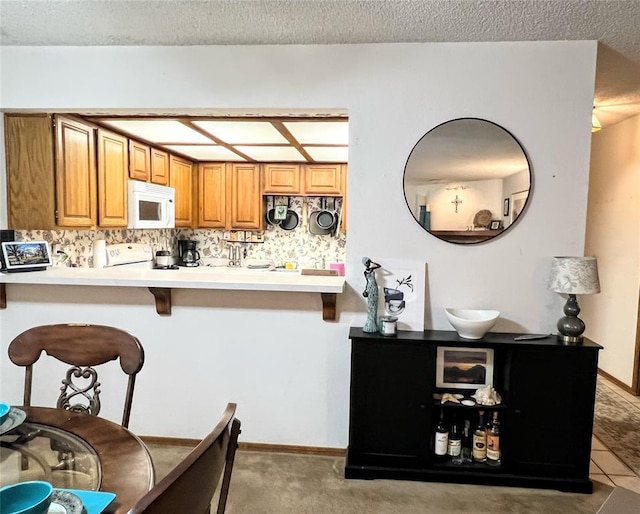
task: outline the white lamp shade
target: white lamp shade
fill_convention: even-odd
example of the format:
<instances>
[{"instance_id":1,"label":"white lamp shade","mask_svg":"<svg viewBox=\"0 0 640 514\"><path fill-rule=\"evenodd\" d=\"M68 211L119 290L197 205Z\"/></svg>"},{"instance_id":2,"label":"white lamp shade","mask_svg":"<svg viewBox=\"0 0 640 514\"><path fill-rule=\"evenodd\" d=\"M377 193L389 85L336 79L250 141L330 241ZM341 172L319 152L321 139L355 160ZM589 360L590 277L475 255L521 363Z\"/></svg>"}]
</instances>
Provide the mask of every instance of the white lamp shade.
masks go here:
<instances>
[{"instance_id":1,"label":"white lamp shade","mask_svg":"<svg viewBox=\"0 0 640 514\"><path fill-rule=\"evenodd\" d=\"M552 263L551 272L549 280L548 289L558 293L575 294L594 294L600 292L600 286L597 265L597 261L595 257L554 257Z\"/></svg>"}]
</instances>

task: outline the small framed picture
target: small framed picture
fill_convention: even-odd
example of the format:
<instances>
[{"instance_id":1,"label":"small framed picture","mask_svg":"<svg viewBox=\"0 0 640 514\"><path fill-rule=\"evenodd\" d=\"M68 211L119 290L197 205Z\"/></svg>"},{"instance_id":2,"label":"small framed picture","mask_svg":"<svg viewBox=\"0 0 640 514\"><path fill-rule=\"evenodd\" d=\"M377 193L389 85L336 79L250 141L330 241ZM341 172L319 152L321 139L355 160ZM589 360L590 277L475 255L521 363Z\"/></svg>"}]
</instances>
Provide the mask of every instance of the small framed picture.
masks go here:
<instances>
[{"instance_id":1,"label":"small framed picture","mask_svg":"<svg viewBox=\"0 0 640 514\"><path fill-rule=\"evenodd\" d=\"M500 220L492 220L490 224L490 229L493 230L498 230L502 228L502 221Z\"/></svg>"},{"instance_id":2,"label":"small framed picture","mask_svg":"<svg viewBox=\"0 0 640 514\"><path fill-rule=\"evenodd\" d=\"M493 349L460 347L438 347L436 363L436 387L441 388L466 389L476 389L488 385L493 385L493 371L494 353Z\"/></svg>"},{"instance_id":3,"label":"small framed picture","mask_svg":"<svg viewBox=\"0 0 640 514\"><path fill-rule=\"evenodd\" d=\"M503 216L509 216L510 212L510 200L509 198L505 198L504 201L503 212Z\"/></svg>"}]
</instances>

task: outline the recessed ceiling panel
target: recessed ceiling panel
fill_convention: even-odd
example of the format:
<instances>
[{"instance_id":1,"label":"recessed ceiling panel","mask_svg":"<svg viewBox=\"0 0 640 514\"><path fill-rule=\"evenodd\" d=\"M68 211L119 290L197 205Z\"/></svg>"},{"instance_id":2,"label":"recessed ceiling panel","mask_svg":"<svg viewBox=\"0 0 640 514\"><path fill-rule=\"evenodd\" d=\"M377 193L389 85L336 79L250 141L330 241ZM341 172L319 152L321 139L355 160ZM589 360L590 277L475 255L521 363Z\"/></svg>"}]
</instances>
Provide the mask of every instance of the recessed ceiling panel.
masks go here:
<instances>
[{"instance_id":1,"label":"recessed ceiling panel","mask_svg":"<svg viewBox=\"0 0 640 514\"><path fill-rule=\"evenodd\" d=\"M317 162L348 162L348 147L312 147L306 146L304 148L311 157Z\"/></svg>"},{"instance_id":2,"label":"recessed ceiling panel","mask_svg":"<svg viewBox=\"0 0 640 514\"><path fill-rule=\"evenodd\" d=\"M130 120L105 120L104 123L118 130L143 139L156 143L211 143L210 139L178 121L172 120L146 120L132 119Z\"/></svg>"},{"instance_id":3,"label":"recessed ceiling panel","mask_svg":"<svg viewBox=\"0 0 640 514\"><path fill-rule=\"evenodd\" d=\"M180 153L198 161L241 161L245 162L246 160L224 147L216 145L168 145L164 147L168 149L168 150Z\"/></svg>"},{"instance_id":4,"label":"recessed ceiling panel","mask_svg":"<svg viewBox=\"0 0 640 514\"><path fill-rule=\"evenodd\" d=\"M284 125L301 144L348 144L348 122L323 122L319 121L307 122L285 122Z\"/></svg>"},{"instance_id":5,"label":"recessed ceiling panel","mask_svg":"<svg viewBox=\"0 0 640 514\"><path fill-rule=\"evenodd\" d=\"M258 161L267 162L296 161L303 162L307 160L293 147L280 147L258 146L246 146L236 145L237 150Z\"/></svg>"},{"instance_id":6,"label":"recessed ceiling panel","mask_svg":"<svg viewBox=\"0 0 640 514\"><path fill-rule=\"evenodd\" d=\"M243 144L245 145L262 144L287 143L287 141L271 123L258 121L254 122L234 121L195 121L194 124L223 141L230 144Z\"/></svg>"}]
</instances>

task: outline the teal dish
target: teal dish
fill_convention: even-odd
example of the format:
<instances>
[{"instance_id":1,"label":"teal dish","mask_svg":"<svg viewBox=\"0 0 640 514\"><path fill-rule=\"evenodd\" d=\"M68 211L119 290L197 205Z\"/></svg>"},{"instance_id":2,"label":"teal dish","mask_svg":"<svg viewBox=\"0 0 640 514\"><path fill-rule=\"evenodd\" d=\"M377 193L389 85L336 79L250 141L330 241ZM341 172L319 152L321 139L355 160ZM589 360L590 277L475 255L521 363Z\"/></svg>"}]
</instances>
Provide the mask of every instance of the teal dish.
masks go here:
<instances>
[{"instance_id":1,"label":"teal dish","mask_svg":"<svg viewBox=\"0 0 640 514\"><path fill-rule=\"evenodd\" d=\"M0 489L0 504L2 507L2 514L46 514L50 506L53 489L50 483L42 481L28 481L5 486Z\"/></svg>"},{"instance_id":2,"label":"teal dish","mask_svg":"<svg viewBox=\"0 0 640 514\"><path fill-rule=\"evenodd\" d=\"M5 403L0 403L0 425L4 422L8 415L11 409L10 405L9 405Z\"/></svg>"},{"instance_id":3,"label":"teal dish","mask_svg":"<svg viewBox=\"0 0 640 514\"><path fill-rule=\"evenodd\" d=\"M71 493L79 497L82 502L84 509L83 514L100 514L112 503L116 496L114 493L109 492L73 489L56 489L56 491L63 491Z\"/></svg>"}]
</instances>

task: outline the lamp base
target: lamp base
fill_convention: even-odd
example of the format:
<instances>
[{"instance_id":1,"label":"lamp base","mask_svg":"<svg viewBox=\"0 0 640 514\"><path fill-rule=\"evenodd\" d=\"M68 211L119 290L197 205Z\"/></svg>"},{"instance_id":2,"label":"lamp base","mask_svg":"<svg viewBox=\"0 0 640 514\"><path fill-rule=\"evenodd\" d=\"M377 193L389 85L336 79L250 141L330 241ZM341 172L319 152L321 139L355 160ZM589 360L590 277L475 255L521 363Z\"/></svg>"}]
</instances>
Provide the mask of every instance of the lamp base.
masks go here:
<instances>
[{"instance_id":1,"label":"lamp base","mask_svg":"<svg viewBox=\"0 0 640 514\"><path fill-rule=\"evenodd\" d=\"M558 320L557 324L558 334L556 338L566 344L579 344L583 342L583 338L582 335L585 330L585 324L578 316L580 309L577 300L576 295L570 294L564 307L564 316Z\"/></svg>"},{"instance_id":2,"label":"lamp base","mask_svg":"<svg viewBox=\"0 0 640 514\"><path fill-rule=\"evenodd\" d=\"M573 344L582 344L583 342L583 337L581 336L570 336L561 334L557 334L557 340L562 342L563 343L568 345Z\"/></svg>"}]
</instances>

